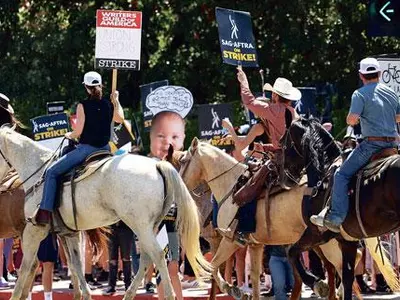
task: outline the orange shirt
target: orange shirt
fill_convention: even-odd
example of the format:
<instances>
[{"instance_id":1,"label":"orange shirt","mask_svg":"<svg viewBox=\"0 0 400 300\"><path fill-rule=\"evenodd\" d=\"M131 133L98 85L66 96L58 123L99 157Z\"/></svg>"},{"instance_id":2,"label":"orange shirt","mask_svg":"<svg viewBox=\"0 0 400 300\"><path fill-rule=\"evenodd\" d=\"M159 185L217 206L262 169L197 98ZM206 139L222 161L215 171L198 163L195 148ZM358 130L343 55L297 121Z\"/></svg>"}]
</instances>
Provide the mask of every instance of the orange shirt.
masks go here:
<instances>
[{"instance_id":1,"label":"orange shirt","mask_svg":"<svg viewBox=\"0 0 400 300\"><path fill-rule=\"evenodd\" d=\"M286 108L290 110L294 119L298 118L297 114L293 107L290 106L283 103L269 103L262 101L256 100L254 96L248 87L241 85L241 96L243 104L251 111L258 116L263 119L268 123L270 134L271 142L276 150L280 148L280 139L284 134L286 129L285 118L285 112Z\"/></svg>"}]
</instances>

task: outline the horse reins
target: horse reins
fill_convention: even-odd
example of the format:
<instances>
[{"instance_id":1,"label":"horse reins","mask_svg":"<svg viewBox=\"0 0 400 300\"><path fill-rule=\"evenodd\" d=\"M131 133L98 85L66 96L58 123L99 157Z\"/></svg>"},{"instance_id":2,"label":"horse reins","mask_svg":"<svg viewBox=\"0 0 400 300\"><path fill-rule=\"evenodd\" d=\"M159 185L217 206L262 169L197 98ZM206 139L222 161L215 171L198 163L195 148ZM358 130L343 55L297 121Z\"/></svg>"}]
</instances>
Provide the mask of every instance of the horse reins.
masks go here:
<instances>
[{"instance_id":1,"label":"horse reins","mask_svg":"<svg viewBox=\"0 0 400 300\"><path fill-rule=\"evenodd\" d=\"M59 145L49 158L38 168L29 176L23 181L13 188L13 190L17 189L20 187L29 180L35 175L44 167L48 165L55 157L58 150L59 151L60 150L66 138L64 137ZM43 174L45 173L44 171L40 179L32 186L26 190L25 194L27 195L29 194L37 187L43 182ZM14 168L13 167L9 161L5 156L2 150L0 148L0 154L6 162L9 167L10 168Z\"/></svg>"}]
</instances>

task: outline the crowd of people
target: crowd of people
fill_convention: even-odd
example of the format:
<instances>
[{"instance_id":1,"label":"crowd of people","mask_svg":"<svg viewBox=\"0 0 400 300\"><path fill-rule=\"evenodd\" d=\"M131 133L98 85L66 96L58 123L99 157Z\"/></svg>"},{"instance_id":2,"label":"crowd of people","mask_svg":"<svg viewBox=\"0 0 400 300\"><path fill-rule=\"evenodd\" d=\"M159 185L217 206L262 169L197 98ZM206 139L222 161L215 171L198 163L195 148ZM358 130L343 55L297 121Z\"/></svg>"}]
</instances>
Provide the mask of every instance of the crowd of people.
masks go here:
<instances>
[{"instance_id":1,"label":"crowd of people","mask_svg":"<svg viewBox=\"0 0 400 300\"><path fill-rule=\"evenodd\" d=\"M347 213L347 190L348 182L358 169L365 165L373 154L384 148L397 146L397 123L400 119L400 105L396 94L389 88L379 83L379 63L374 59L368 58L360 62L359 74L364 86L354 93L347 122L349 126L356 126L361 119L362 140L357 138L350 129L342 143L355 149L336 174L332 203L332 207L327 216L321 214L311 217L312 223L337 233ZM90 154L99 150L109 150L110 128L112 121L123 123L124 115L116 93L111 93L111 102L103 96L102 79L99 73L89 72L84 75L84 87L89 97L77 105L77 122L72 132L65 134L68 139L79 139L78 145L46 170L43 198L36 219L37 226L49 224L54 206L58 177L83 161ZM267 83L262 89L271 92L271 99L265 97L255 98L251 90L245 73L240 66L237 74L243 105L257 115L260 121L251 127L235 128L227 118L222 123L236 147L230 154L240 162L250 155L273 153L281 148L280 141L286 130L285 123L288 111L295 121L303 112L295 110L294 103L301 99L301 93L287 78L277 78L273 86ZM126 291L139 268L140 244L131 228L120 221L110 226L108 251L95 258L88 242L85 248L85 278L92 288L103 287L103 295L112 295L117 292L117 281L122 278ZM246 286L246 258L249 235L255 231L255 199L239 209L237 228L218 228L216 217L218 204L214 199L214 211L212 223L214 229L224 236L232 239L241 247L226 264L224 278L231 283L235 282L241 288ZM203 287L196 279L180 242L176 226L177 207L173 204L158 229L166 227L169 245L166 255L169 273L177 300L183 300L182 289ZM150 135L150 152L148 156L155 160L164 160L169 153L170 145L175 150L183 150L185 137L185 121L177 112L163 111L153 117ZM277 300L286 299L294 284L293 270L287 258L287 245L265 246L264 274L271 274L271 283L265 289L268 295L274 295ZM45 300L52 299L52 284L55 270L61 278L68 278L67 265L63 248L59 246L55 236L50 234L42 242L38 253ZM0 240L0 270L4 272L0 279L0 288L7 288L10 281L16 280L22 252L18 238ZM363 293L392 292L369 258L366 251L356 270L356 280ZM165 298L160 276L154 268L149 268L143 285L148 292L153 292L156 286L159 298ZM320 261L313 251L303 255L303 260L310 269L324 277L325 273ZM400 247L398 236L396 242L391 241L392 263L397 266L398 251L392 250ZM0 93L2 110L13 116L14 112L9 109L9 99ZM203 254L211 251L208 243L202 238ZM324 128L329 132L332 128L332 123L325 123ZM365 280L369 275L373 283L370 287ZM104 286L98 282L107 280L108 284Z\"/></svg>"}]
</instances>

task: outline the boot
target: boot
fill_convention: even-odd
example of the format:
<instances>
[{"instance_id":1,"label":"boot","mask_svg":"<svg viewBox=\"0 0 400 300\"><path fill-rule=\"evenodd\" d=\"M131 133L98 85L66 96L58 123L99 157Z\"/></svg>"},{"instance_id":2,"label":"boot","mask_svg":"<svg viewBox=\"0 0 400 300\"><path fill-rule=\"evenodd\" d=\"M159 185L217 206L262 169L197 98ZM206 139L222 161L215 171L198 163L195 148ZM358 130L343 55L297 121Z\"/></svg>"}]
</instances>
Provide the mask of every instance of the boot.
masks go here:
<instances>
[{"instance_id":1,"label":"boot","mask_svg":"<svg viewBox=\"0 0 400 300\"><path fill-rule=\"evenodd\" d=\"M51 212L46 210L40 209L39 209L36 216L36 222L38 225L42 225L42 226L46 225L50 223L51 213Z\"/></svg>"},{"instance_id":2,"label":"boot","mask_svg":"<svg viewBox=\"0 0 400 300\"><path fill-rule=\"evenodd\" d=\"M355 278L360 288L362 294L371 294L375 293L375 290L371 289L365 282L363 278L363 275L356 275Z\"/></svg>"},{"instance_id":3,"label":"boot","mask_svg":"<svg viewBox=\"0 0 400 300\"><path fill-rule=\"evenodd\" d=\"M123 261L123 271L125 287L125 290L127 290L131 284L132 278L132 272L131 261Z\"/></svg>"}]
</instances>

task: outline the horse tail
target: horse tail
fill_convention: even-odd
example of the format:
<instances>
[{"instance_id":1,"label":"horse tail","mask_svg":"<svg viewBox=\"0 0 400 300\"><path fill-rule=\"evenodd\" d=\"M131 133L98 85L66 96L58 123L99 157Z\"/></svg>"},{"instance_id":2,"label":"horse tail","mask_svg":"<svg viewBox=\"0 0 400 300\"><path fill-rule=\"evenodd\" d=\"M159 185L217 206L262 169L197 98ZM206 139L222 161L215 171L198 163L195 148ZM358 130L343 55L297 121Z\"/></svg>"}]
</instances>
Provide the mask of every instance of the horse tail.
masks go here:
<instances>
[{"instance_id":1,"label":"horse tail","mask_svg":"<svg viewBox=\"0 0 400 300\"><path fill-rule=\"evenodd\" d=\"M204 257L200 249L199 236L200 238L200 224L197 206L191 196L185 184L179 174L169 162L161 161L157 163L157 169L163 176L166 188L166 197L165 202L171 202L173 199L177 205L177 219L176 224L183 247L185 249L186 255L197 278L205 277L209 277L212 269L210 264Z\"/></svg>"},{"instance_id":2,"label":"horse tail","mask_svg":"<svg viewBox=\"0 0 400 300\"><path fill-rule=\"evenodd\" d=\"M381 244L380 246L382 249L382 256L378 248L379 246L377 238L368 238L364 240L366 247L369 251L371 256L377 265L385 279L390 288L394 291L398 291L400 288L400 284L399 280L391 263L387 255L385 248Z\"/></svg>"},{"instance_id":3,"label":"horse tail","mask_svg":"<svg viewBox=\"0 0 400 300\"><path fill-rule=\"evenodd\" d=\"M88 239L89 244L93 251L93 255L95 256L99 255L104 252L103 251L107 249L108 245L109 235L111 231L106 227L95 228L97 229L86 230L85 232L86 236Z\"/></svg>"}]
</instances>

